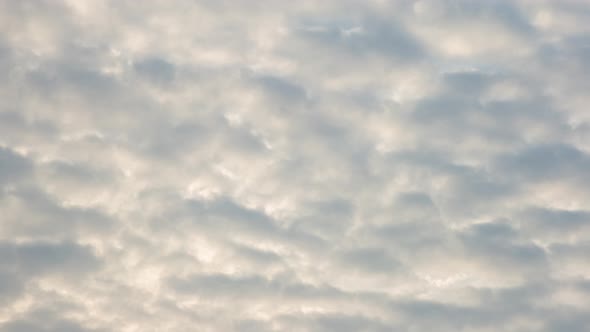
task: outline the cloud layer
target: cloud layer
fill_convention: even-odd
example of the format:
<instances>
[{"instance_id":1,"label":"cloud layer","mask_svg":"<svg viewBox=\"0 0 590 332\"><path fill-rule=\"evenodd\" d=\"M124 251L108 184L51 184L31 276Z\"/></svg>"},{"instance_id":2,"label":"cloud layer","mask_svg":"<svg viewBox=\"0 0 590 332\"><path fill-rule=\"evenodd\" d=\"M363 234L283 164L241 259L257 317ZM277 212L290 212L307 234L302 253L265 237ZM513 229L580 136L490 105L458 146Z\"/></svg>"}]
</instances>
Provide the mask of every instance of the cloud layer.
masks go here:
<instances>
[{"instance_id":1,"label":"cloud layer","mask_svg":"<svg viewBox=\"0 0 590 332\"><path fill-rule=\"evenodd\" d=\"M376 1L136 1L118 0L84 1L0 0L0 144L0 330L5 331L503 331L590 331L590 96L590 6L582 1L470 1L465 0Z\"/></svg>"}]
</instances>

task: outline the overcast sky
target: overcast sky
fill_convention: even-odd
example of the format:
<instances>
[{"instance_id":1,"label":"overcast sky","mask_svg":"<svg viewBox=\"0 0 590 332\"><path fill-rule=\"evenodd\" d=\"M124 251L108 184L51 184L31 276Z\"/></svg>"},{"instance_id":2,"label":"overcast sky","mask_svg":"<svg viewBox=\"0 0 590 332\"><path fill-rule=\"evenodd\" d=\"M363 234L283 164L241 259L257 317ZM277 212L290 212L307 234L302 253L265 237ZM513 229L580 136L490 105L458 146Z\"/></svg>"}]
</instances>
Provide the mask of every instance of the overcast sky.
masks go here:
<instances>
[{"instance_id":1,"label":"overcast sky","mask_svg":"<svg viewBox=\"0 0 590 332\"><path fill-rule=\"evenodd\" d=\"M557 0L488 1L464 0L273 0L0 0L0 331L7 332L313 331L484 332L588 332L590 325L590 2Z\"/></svg>"}]
</instances>

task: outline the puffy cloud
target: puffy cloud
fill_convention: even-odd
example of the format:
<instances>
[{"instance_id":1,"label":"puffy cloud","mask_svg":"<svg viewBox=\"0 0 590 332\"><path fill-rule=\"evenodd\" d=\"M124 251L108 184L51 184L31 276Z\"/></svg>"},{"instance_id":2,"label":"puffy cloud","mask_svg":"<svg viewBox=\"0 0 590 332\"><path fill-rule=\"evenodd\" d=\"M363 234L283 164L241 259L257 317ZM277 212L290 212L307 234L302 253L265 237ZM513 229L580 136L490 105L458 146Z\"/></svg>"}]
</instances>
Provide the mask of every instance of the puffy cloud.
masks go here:
<instances>
[{"instance_id":1,"label":"puffy cloud","mask_svg":"<svg viewBox=\"0 0 590 332\"><path fill-rule=\"evenodd\" d=\"M588 114L590 6L580 1L340 1L114 1L60 1L28 0L0 2L0 121L0 330L15 331L585 331L589 330L590 178L590 118Z\"/></svg>"}]
</instances>

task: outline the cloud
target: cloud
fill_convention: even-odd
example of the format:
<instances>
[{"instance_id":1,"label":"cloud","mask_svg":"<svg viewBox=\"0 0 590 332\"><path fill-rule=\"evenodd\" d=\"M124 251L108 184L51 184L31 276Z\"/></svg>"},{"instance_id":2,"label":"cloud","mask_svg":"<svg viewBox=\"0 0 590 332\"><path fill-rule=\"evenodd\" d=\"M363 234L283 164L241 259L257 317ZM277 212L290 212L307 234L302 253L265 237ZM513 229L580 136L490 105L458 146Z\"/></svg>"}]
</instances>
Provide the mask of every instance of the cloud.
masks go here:
<instances>
[{"instance_id":1,"label":"cloud","mask_svg":"<svg viewBox=\"0 0 590 332\"><path fill-rule=\"evenodd\" d=\"M23 177L32 170L31 161L8 148L0 148L0 163L2 163L2 173L0 173L0 183L4 186Z\"/></svg>"},{"instance_id":2,"label":"cloud","mask_svg":"<svg viewBox=\"0 0 590 332\"><path fill-rule=\"evenodd\" d=\"M432 1L213 1L105 1L97 2L27 0L0 2L0 128L0 329L8 331L502 331L588 331L589 278L590 126L588 88L590 7L582 1L497 1L489 3L458 0Z\"/></svg>"}]
</instances>

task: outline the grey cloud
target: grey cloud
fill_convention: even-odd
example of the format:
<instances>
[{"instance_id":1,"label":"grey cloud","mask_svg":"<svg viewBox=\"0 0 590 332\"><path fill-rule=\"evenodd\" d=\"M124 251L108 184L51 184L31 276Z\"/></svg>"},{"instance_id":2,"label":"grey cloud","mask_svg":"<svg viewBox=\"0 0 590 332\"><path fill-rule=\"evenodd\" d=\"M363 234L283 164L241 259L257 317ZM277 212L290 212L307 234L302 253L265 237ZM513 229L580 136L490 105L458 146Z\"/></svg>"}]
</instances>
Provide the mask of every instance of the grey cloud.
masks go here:
<instances>
[{"instance_id":1,"label":"grey cloud","mask_svg":"<svg viewBox=\"0 0 590 332\"><path fill-rule=\"evenodd\" d=\"M325 238L329 238L335 235L340 235L346 232L351 226L352 220L355 210L354 206L348 201L341 199L336 199L325 201L312 201L302 205L301 212L302 216L294 221L294 227Z\"/></svg>"},{"instance_id":2,"label":"grey cloud","mask_svg":"<svg viewBox=\"0 0 590 332\"><path fill-rule=\"evenodd\" d=\"M361 248L359 249L355 249L345 252L341 255L341 259L351 270L358 269L365 272L376 273L393 273L401 267L401 265L385 251L381 249L371 248Z\"/></svg>"},{"instance_id":3,"label":"grey cloud","mask_svg":"<svg viewBox=\"0 0 590 332\"><path fill-rule=\"evenodd\" d=\"M509 1L500 1L478 5L469 1L459 1L456 7L448 7L453 9L448 11L454 18L470 18L474 16L481 18L485 18L492 19L509 27L514 31L523 33L528 32L533 32L534 29L521 9L521 5L513 3Z\"/></svg>"},{"instance_id":4,"label":"grey cloud","mask_svg":"<svg viewBox=\"0 0 590 332\"><path fill-rule=\"evenodd\" d=\"M46 193L32 188L27 188L7 194L0 202L7 210L13 211L11 216L4 218L4 234L10 234L14 236L21 236L52 237L56 236L60 239L67 238L73 234L87 232L104 232L109 230L115 222L106 214L91 208L73 207L64 207L52 197Z\"/></svg>"},{"instance_id":5,"label":"grey cloud","mask_svg":"<svg viewBox=\"0 0 590 332\"><path fill-rule=\"evenodd\" d=\"M508 269L524 269L533 268L531 277L543 277L545 273L541 273L546 267L546 252L535 244L519 241L516 232L507 224L496 223L481 224L472 226L463 236L463 240L465 245L468 250L476 255L480 255L494 264L499 264L501 269L506 264Z\"/></svg>"},{"instance_id":6,"label":"grey cloud","mask_svg":"<svg viewBox=\"0 0 590 332\"><path fill-rule=\"evenodd\" d=\"M393 328L384 322L379 321L370 317L366 317L358 315L348 315L333 313L335 314L324 314L306 315L302 317L290 316L281 317L285 327L289 326L298 327L302 331L309 329L316 331L364 331L368 332L389 331L401 331L400 328Z\"/></svg>"},{"instance_id":7,"label":"grey cloud","mask_svg":"<svg viewBox=\"0 0 590 332\"><path fill-rule=\"evenodd\" d=\"M415 110L412 114L412 120L417 126L429 128L432 132L430 137L445 137L452 142L481 139L493 144L500 144L504 146L508 144L521 145L524 138L530 134L524 128L530 126L540 132L537 134L546 140L558 138L568 131L569 127L558 113L545 105L540 96L538 101L521 100L517 101L493 101L483 102L475 97L482 94L471 92L457 82L451 82L450 87L454 86L457 91L453 91L443 96L421 101L417 105ZM477 84L469 83L469 89L478 89Z\"/></svg>"},{"instance_id":8,"label":"grey cloud","mask_svg":"<svg viewBox=\"0 0 590 332\"><path fill-rule=\"evenodd\" d=\"M265 264L269 264L276 263L281 261L281 256L275 253L269 251L261 250L244 245L234 245L235 249L237 255L242 256L249 260L256 261L254 262Z\"/></svg>"},{"instance_id":9,"label":"grey cloud","mask_svg":"<svg viewBox=\"0 0 590 332\"><path fill-rule=\"evenodd\" d=\"M138 133L137 138L139 145L139 149L144 152L157 158L178 156L190 149L198 149L200 144L204 141L205 135L208 135L207 130L197 124L191 124L169 125L161 124L161 128L156 132L148 134L144 133L142 134Z\"/></svg>"},{"instance_id":10,"label":"grey cloud","mask_svg":"<svg viewBox=\"0 0 590 332\"><path fill-rule=\"evenodd\" d=\"M139 75L147 80L157 84L164 84L169 83L174 80L175 76L175 69L174 65L170 63L163 59L153 57L155 58L148 58L140 61L134 64L134 68Z\"/></svg>"},{"instance_id":11,"label":"grey cloud","mask_svg":"<svg viewBox=\"0 0 590 332\"><path fill-rule=\"evenodd\" d=\"M113 182L117 177L118 174L113 174L109 169L102 169L96 165L91 165L80 163L72 163L61 161L53 161L44 165L43 165L49 176L57 178L62 178L78 182L103 183Z\"/></svg>"},{"instance_id":12,"label":"grey cloud","mask_svg":"<svg viewBox=\"0 0 590 332\"><path fill-rule=\"evenodd\" d=\"M9 149L0 146L0 185L4 186L5 184L10 182L17 181L21 178L31 173L33 169L32 162L27 158Z\"/></svg>"},{"instance_id":13,"label":"grey cloud","mask_svg":"<svg viewBox=\"0 0 590 332\"><path fill-rule=\"evenodd\" d=\"M9 323L2 325L2 327L5 331L16 332L34 331L43 332L57 331L72 332L79 332L94 331L92 330L86 329L74 323L65 321L53 324L48 327L46 324L36 324L30 323L26 321L14 321Z\"/></svg>"},{"instance_id":14,"label":"grey cloud","mask_svg":"<svg viewBox=\"0 0 590 332\"><path fill-rule=\"evenodd\" d=\"M456 72L446 73L442 76L446 84L451 91L458 91L464 94L469 95L476 95L481 92L488 87L493 82L494 78L489 75L485 73L474 71L468 71L464 72Z\"/></svg>"},{"instance_id":15,"label":"grey cloud","mask_svg":"<svg viewBox=\"0 0 590 332\"><path fill-rule=\"evenodd\" d=\"M58 314L49 310L39 310L37 311L29 312L19 318L5 323L0 326L4 331L17 332L33 331L46 332L55 332L59 331L68 332L93 332L105 331L102 330L86 327L82 323L70 320L64 318L60 318Z\"/></svg>"},{"instance_id":16,"label":"grey cloud","mask_svg":"<svg viewBox=\"0 0 590 332\"><path fill-rule=\"evenodd\" d=\"M327 286L325 287L318 287L285 280L275 279L268 279L256 276L205 275L198 275L196 276L190 276L186 279L173 279L169 281L170 287L176 291L183 294L200 294L205 296L220 297L231 297L237 300L246 300L255 297L259 297L260 299L277 301L282 298L286 301L294 300L305 301L306 299L327 300L344 296L339 290Z\"/></svg>"},{"instance_id":17,"label":"grey cloud","mask_svg":"<svg viewBox=\"0 0 590 332\"><path fill-rule=\"evenodd\" d=\"M35 242L22 244L2 243L1 249L4 263L6 267L12 267L26 275L34 275L40 273L63 273L83 271L96 267L99 262L92 251L89 248L72 243L39 243Z\"/></svg>"},{"instance_id":18,"label":"grey cloud","mask_svg":"<svg viewBox=\"0 0 590 332\"><path fill-rule=\"evenodd\" d=\"M57 275L68 280L77 280L81 279L90 272L96 270L100 265L100 260L90 248L73 243L64 242L60 243L33 242L27 243L19 243L1 242L0 247L0 257L3 263L0 269L0 301L7 306L16 299L22 297L32 282L39 281L48 276Z\"/></svg>"},{"instance_id":19,"label":"grey cloud","mask_svg":"<svg viewBox=\"0 0 590 332\"><path fill-rule=\"evenodd\" d=\"M543 236L555 237L558 240L565 237L578 235L583 236L590 228L590 212L585 210L572 210L550 209L538 207L532 207L522 212L520 216L522 227Z\"/></svg>"},{"instance_id":20,"label":"grey cloud","mask_svg":"<svg viewBox=\"0 0 590 332\"><path fill-rule=\"evenodd\" d=\"M296 102L301 101L306 99L306 93L303 88L287 80L278 77L268 76L263 76L253 79L259 83L263 90L268 92L271 96L272 95L279 97L279 102L285 103L287 105Z\"/></svg>"},{"instance_id":21,"label":"grey cloud","mask_svg":"<svg viewBox=\"0 0 590 332\"><path fill-rule=\"evenodd\" d=\"M299 23L297 33L317 47L326 47L330 53L340 52L345 56L364 56L373 53L394 58L398 60L414 61L423 57L424 51L418 40L409 33L399 24L393 20L381 18L375 13L359 20L347 20L343 21L320 19L311 17Z\"/></svg>"},{"instance_id":22,"label":"grey cloud","mask_svg":"<svg viewBox=\"0 0 590 332\"><path fill-rule=\"evenodd\" d=\"M505 156L498 161L498 166L501 170L520 177L531 179L534 181L552 181L563 179L586 182L586 174L585 170L590 166L590 160L585 153L571 146L563 144L550 144L544 145L531 146L512 154Z\"/></svg>"},{"instance_id":23,"label":"grey cloud","mask_svg":"<svg viewBox=\"0 0 590 332\"><path fill-rule=\"evenodd\" d=\"M452 331L458 329L476 330L485 329L492 325L501 323L501 329L507 331L537 330L544 331L554 331L555 325L559 324L568 314L562 311L548 309L537 303L552 294L558 285L550 283L542 284L532 282L528 285L521 287L511 287L500 289L481 288L472 290L478 299L480 304L466 305L447 304L429 300L399 301L390 304L393 311L403 314L410 327L420 331L434 328L443 331ZM529 326L519 324L520 321L532 319L534 323ZM544 315L547 319L542 322L534 320L540 315ZM574 320L569 321L574 326L580 323ZM576 315L573 309L571 319ZM454 317L450 321L449 317Z\"/></svg>"},{"instance_id":24,"label":"grey cloud","mask_svg":"<svg viewBox=\"0 0 590 332\"><path fill-rule=\"evenodd\" d=\"M20 276L16 274L9 271L2 271L0 274L0 303L5 303L11 301L19 296L22 292L24 288L23 282Z\"/></svg>"}]
</instances>

